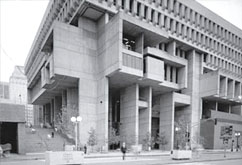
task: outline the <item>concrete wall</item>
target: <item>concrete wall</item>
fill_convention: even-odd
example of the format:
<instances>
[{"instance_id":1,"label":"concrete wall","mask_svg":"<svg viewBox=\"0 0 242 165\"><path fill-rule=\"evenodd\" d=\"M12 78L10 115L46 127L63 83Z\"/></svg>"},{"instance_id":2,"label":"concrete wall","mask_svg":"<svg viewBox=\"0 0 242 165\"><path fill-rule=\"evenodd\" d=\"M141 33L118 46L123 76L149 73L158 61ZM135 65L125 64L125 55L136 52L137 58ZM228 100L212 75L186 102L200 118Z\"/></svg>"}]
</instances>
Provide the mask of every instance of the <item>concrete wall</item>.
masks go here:
<instances>
[{"instance_id":1,"label":"concrete wall","mask_svg":"<svg viewBox=\"0 0 242 165\"><path fill-rule=\"evenodd\" d=\"M53 51L54 59L53 57L54 63L54 73L57 74L64 75L72 77L83 77L90 78L96 72L97 68L97 32L96 23L86 18L80 17L78 21L78 27L73 26L58 22L55 22L54 30L53 35L54 42Z\"/></svg>"},{"instance_id":2,"label":"concrete wall","mask_svg":"<svg viewBox=\"0 0 242 165\"><path fill-rule=\"evenodd\" d=\"M122 22L118 15L114 16L111 20L109 17L107 13L106 13L98 20L97 24L97 28L98 32L97 31L98 39L97 43L98 51L98 72L102 74L108 75L117 70L121 67L122 61L121 54L122 34Z\"/></svg>"},{"instance_id":3,"label":"concrete wall","mask_svg":"<svg viewBox=\"0 0 242 165\"><path fill-rule=\"evenodd\" d=\"M147 78L161 82L165 81L164 80L164 62L161 60L156 59L151 57L146 57L146 75L145 75Z\"/></svg>"},{"instance_id":4,"label":"concrete wall","mask_svg":"<svg viewBox=\"0 0 242 165\"><path fill-rule=\"evenodd\" d=\"M209 121L203 122L203 120L201 120L200 130L200 134L204 139L205 140L204 147L206 149L213 149L214 143L214 121Z\"/></svg>"},{"instance_id":5,"label":"concrete wall","mask_svg":"<svg viewBox=\"0 0 242 165\"><path fill-rule=\"evenodd\" d=\"M1 103L0 106L0 122L25 122L25 107L24 105L16 104Z\"/></svg>"},{"instance_id":6,"label":"concrete wall","mask_svg":"<svg viewBox=\"0 0 242 165\"><path fill-rule=\"evenodd\" d=\"M218 95L219 93L219 76L218 72L211 72L201 75L200 82L201 80L200 85L200 93L201 97L205 96ZM221 90L222 92L222 89Z\"/></svg>"}]
</instances>

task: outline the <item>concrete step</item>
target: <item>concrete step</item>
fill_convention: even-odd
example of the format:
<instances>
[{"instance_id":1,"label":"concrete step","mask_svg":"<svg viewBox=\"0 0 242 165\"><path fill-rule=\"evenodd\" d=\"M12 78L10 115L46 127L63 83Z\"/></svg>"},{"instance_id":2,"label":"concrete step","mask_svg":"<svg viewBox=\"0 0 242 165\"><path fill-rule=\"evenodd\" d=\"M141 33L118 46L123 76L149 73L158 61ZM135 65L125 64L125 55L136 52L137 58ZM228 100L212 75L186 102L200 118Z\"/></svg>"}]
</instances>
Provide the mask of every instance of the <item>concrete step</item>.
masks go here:
<instances>
[{"instance_id":1,"label":"concrete step","mask_svg":"<svg viewBox=\"0 0 242 165\"><path fill-rule=\"evenodd\" d=\"M31 128L26 128L26 137L27 139L25 144L26 152L41 152L49 150L54 151L60 151L64 149L64 144L70 144L67 140L60 135L59 134L58 132L54 132L55 131L53 129L41 128L33 128L36 130L33 132L32 133ZM53 138L49 138L48 135L49 134L50 136L53 131L54 133L54 137Z\"/></svg>"}]
</instances>

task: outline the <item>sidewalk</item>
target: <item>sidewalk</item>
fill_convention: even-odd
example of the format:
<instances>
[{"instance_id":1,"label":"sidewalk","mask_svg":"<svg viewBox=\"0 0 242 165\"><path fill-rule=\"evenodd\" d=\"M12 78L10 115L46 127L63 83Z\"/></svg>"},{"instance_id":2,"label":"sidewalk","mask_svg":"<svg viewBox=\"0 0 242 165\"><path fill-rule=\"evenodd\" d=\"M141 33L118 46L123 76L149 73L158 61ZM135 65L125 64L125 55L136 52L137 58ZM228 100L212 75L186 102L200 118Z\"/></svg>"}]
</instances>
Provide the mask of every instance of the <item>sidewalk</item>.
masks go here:
<instances>
[{"instance_id":1,"label":"sidewalk","mask_svg":"<svg viewBox=\"0 0 242 165\"><path fill-rule=\"evenodd\" d=\"M215 161L224 160L241 159L242 162L242 152L233 152L227 151L226 153L226 157L224 157L224 152L221 150L214 151L212 150L204 150L197 154L198 153L193 153L193 155L192 159L188 160L172 160L170 154L170 152L154 151L148 152L142 152L141 154L137 155L136 155L132 153L127 153L127 156L125 161L124 162L121 158L122 154L119 152L99 153L95 153L87 155L85 155L85 164L91 164L100 163L106 164L119 163L123 164L132 163L132 165L145 164L176 164L185 163L198 162ZM10 156L6 158L1 158L0 161L1 162L24 161L29 160L39 160L44 161L44 153L28 153L30 154L22 155L14 154L10 154Z\"/></svg>"}]
</instances>

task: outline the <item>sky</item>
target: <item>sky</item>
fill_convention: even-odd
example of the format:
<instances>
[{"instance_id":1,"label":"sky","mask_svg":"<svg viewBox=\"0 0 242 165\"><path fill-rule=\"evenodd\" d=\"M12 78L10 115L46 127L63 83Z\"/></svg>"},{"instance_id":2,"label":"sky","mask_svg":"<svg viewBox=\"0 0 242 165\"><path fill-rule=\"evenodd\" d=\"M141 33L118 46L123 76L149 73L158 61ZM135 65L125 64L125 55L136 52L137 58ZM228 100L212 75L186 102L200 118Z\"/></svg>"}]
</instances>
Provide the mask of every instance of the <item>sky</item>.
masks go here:
<instances>
[{"instance_id":1,"label":"sky","mask_svg":"<svg viewBox=\"0 0 242 165\"><path fill-rule=\"evenodd\" d=\"M0 81L8 82L11 75L14 69L14 65L19 65L23 66L33 41L36 34L41 21L48 4L49 0L0 0ZM242 0L196 0L200 3L219 15L233 24L242 29Z\"/></svg>"}]
</instances>

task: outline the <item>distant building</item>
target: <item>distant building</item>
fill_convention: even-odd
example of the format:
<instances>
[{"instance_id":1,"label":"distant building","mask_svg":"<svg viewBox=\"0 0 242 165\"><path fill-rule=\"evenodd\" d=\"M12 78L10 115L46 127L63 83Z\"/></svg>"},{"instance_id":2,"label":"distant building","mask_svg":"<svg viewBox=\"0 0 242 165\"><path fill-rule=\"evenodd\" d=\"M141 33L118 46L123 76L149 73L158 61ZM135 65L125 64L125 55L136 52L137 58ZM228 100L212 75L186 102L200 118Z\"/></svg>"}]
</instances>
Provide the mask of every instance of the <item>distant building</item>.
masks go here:
<instances>
[{"instance_id":1,"label":"distant building","mask_svg":"<svg viewBox=\"0 0 242 165\"><path fill-rule=\"evenodd\" d=\"M0 82L0 98L3 99L9 99L9 83L5 82Z\"/></svg>"},{"instance_id":2,"label":"distant building","mask_svg":"<svg viewBox=\"0 0 242 165\"><path fill-rule=\"evenodd\" d=\"M200 135L204 137L206 141L205 148L223 148L223 142L220 138L224 125L231 125L233 129L231 136L235 140L234 133L242 131L242 31L195 1L186 0L62 0L50 1L50 2L26 61L25 70L27 78L29 103L43 106L39 117L45 124L53 127L58 126L60 119L65 121L66 130L74 130L74 126L70 121L70 117L79 115L83 118L79 128L79 143L87 144L88 132L91 127L95 128L98 139L98 144L108 148L108 138L113 127L120 136L131 144L141 144L148 132L153 136L164 134L169 143L164 146L166 150L173 150L177 145L175 124L181 116L186 117L188 123L186 135L190 137L190 142L195 144Z\"/></svg>"},{"instance_id":3,"label":"distant building","mask_svg":"<svg viewBox=\"0 0 242 165\"><path fill-rule=\"evenodd\" d=\"M27 79L25 75L24 74L24 67L22 66L15 66L14 70L9 80L9 99L14 102L12 103L21 104L25 106L25 120L27 124L32 124L33 126L34 122L33 115L34 115L33 110L33 105L27 103Z\"/></svg>"}]
</instances>

